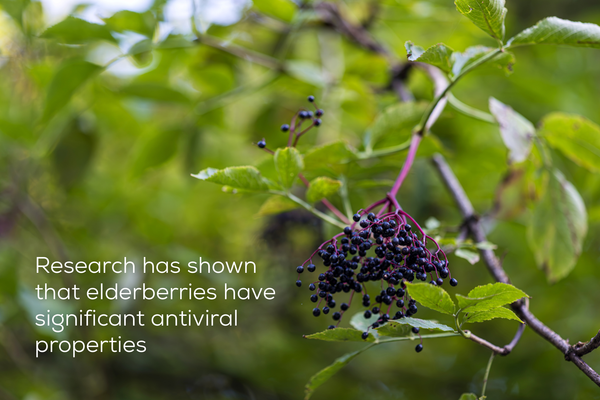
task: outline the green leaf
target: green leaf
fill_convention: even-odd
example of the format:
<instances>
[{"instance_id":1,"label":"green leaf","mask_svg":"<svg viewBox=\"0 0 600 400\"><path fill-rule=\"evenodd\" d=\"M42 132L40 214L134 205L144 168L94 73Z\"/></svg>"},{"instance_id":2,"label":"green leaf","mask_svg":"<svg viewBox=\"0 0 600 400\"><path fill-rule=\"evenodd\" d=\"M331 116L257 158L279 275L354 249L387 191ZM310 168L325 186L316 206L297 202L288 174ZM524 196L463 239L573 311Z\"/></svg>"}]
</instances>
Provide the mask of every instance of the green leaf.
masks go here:
<instances>
[{"instance_id":1,"label":"green leaf","mask_svg":"<svg viewBox=\"0 0 600 400\"><path fill-rule=\"evenodd\" d=\"M461 248L460 248L456 250L454 254L458 257L462 258L466 260L471 264L473 265L477 263L480 259L480 257L478 253L474 252Z\"/></svg>"},{"instance_id":2,"label":"green leaf","mask_svg":"<svg viewBox=\"0 0 600 400\"><path fill-rule=\"evenodd\" d=\"M156 21L154 15L149 11L142 13L135 12L127 10L123 10L115 13L111 17L103 19L109 29L121 33L128 31L139 33L148 37L153 37Z\"/></svg>"},{"instance_id":3,"label":"green leaf","mask_svg":"<svg viewBox=\"0 0 600 400\"><path fill-rule=\"evenodd\" d=\"M489 105L490 111L494 116L498 123L500 128L500 132L505 145L509 150L509 161L512 163L518 163L526 160L531 150L532 144L532 140L535 135L535 128L533 124L510 107L491 97L489 100Z\"/></svg>"},{"instance_id":4,"label":"green leaf","mask_svg":"<svg viewBox=\"0 0 600 400\"><path fill-rule=\"evenodd\" d=\"M590 23L575 22L554 17L548 17L538 22L535 26L528 28L509 40L507 44L510 48L523 45L544 44L568 45L578 47L587 47L600 48L600 26Z\"/></svg>"},{"instance_id":5,"label":"green leaf","mask_svg":"<svg viewBox=\"0 0 600 400\"><path fill-rule=\"evenodd\" d=\"M314 203L324 198L330 197L338 192L342 185L341 181L332 179L327 177L317 177L311 181L308 189L306 193L306 198L309 203Z\"/></svg>"},{"instance_id":6,"label":"green leaf","mask_svg":"<svg viewBox=\"0 0 600 400\"><path fill-rule=\"evenodd\" d=\"M492 52L498 51L496 50L498 49L479 45L467 48L464 52L454 52L452 55L452 75L456 77L457 76L476 61ZM515 62L514 54L508 51L504 51L491 59L479 67L490 66L494 68L501 69L507 74L512 73L512 67Z\"/></svg>"},{"instance_id":7,"label":"green leaf","mask_svg":"<svg viewBox=\"0 0 600 400\"><path fill-rule=\"evenodd\" d=\"M584 202L574 186L558 171L545 175L545 189L535 207L528 227L527 234L530 246L533 251L538 266L544 270L550 282L555 282L565 277L573 269L582 249L582 244L587 232L587 214Z\"/></svg>"},{"instance_id":8,"label":"green leaf","mask_svg":"<svg viewBox=\"0 0 600 400\"><path fill-rule=\"evenodd\" d=\"M180 92L165 85L154 83L133 83L120 90L120 93L127 95L139 97L160 102L169 102L185 104L189 104L190 100L187 96Z\"/></svg>"},{"instance_id":9,"label":"green leaf","mask_svg":"<svg viewBox=\"0 0 600 400\"><path fill-rule=\"evenodd\" d=\"M61 66L52 78L48 88L42 120L47 121L68 103L74 93L88 80L102 71L103 67L81 60L69 60L61 65Z\"/></svg>"},{"instance_id":10,"label":"green leaf","mask_svg":"<svg viewBox=\"0 0 600 400\"><path fill-rule=\"evenodd\" d=\"M564 154L574 162L583 167L594 172L600 172L600 127L591 121L581 116L558 113L552 113L542 119L539 134L545 137L550 145Z\"/></svg>"},{"instance_id":11,"label":"green leaf","mask_svg":"<svg viewBox=\"0 0 600 400\"><path fill-rule=\"evenodd\" d=\"M269 185L267 180L261 176L260 172L255 167L249 166L241 166L237 167L231 167L220 170L210 168L200 171L197 175L192 174L192 176L198 179L223 185L229 186L236 189L243 189L251 191L265 191L269 189Z\"/></svg>"},{"instance_id":12,"label":"green leaf","mask_svg":"<svg viewBox=\"0 0 600 400\"><path fill-rule=\"evenodd\" d=\"M329 143L310 149L304 156L305 170L314 170L329 165L333 165L352 160L356 158L354 151L350 148L346 142L340 141L337 141Z\"/></svg>"},{"instance_id":13,"label":"green leaf","mask_svg":"<svg viewBox=\"0 0 600 400\"><path fill-rule=\"evenodd\" d=\"M287 147L276 151L274 158L275 166L279 177L279 181L286 190L292 187L299 173L303 170L304 166L302 156L295 148Z\"/></svg>"},{"instance_id":14,"label":"green leaf","mask_svg":"<svg viewBox=\"0 0 600 400\"><path fill-rule=\"evenodd\" d=\"M55 39L60 42L66 44L83 44L98 40L104 40L116 43L116 41L106 26L92 23L75 17L69 16L64 20L48 28L41 36L43 38Z\"/></svg>"},{"instance_id":15,"label":"green leaf","mask_svg":"<svg viewBox=\"0 0 600 400\"><path fill-rule=\"evenodd\" d=\"M420 303L424 306L433 310L446 314L453 315L455 310L455 306L449 294L445 290L440 287L432 285L428 283L408 283L406 284L408 292L412 298Z\"/></svg>"},{"instance_id":16,"label":"green leaf","mask_svg":"<svg viewBox=\"0 0 600 400\"><path fill-rule=\"evenodd\" d=\"M471 313L493 309L511 303L524 297L528 297L527 294L511 285L503 283L495 283L476 287L468 293L468 297L458 294L456 296L459 306L464 313L467 309L470 314Z\"/></svg>"},{"instance_id":17,"label":"green leaf","mask_svg":"<svg viewBox=\"0 0 600 400\"><path fill-rule=\"evenodd\" d=\"M314 339L326 341L347 342L347 341L360 342L375 342L373 335L369 335L366 340L361 338L363 332L355 329L345 328L337 328L333 329L328 329L324 331L309 335L305 335L304 338L310 339Z\"/></svg>"},{"instance_id":18,"label":"green leaf","mask_svg":"<svg viewBox=\"0 0 600 400\"><path fill-rule=\"evenodd\" d=\"M330 365L311 377L309 381L305 387L305 400L308 400L316 389L328 380L342 368L350 362L354 358L365 349L361 349L352 353L345 354L345 355L337 359Z\"/></svg>"},{"instance_id":19,"label":"green leaf","mask_svg":"<svg viewBox=\"0 0 600 400\"><path fill-rule=\"evenodd\" d=\"M278 214L289 211L295 209L300 206L295 202L286 197L278 195L275 195L268 198L262 205L258 212L258 216L265 216Z\"/></svg>"},{"instance_id":20,"label":"green leaf","mask_svg":"<svg viewBox=\"0 0 600 400\"><path fill-rule=\"evenodd\" d=\"M140 138L140 144L133 163L132 171L134 176L138 176L150 168L156 167L164 163L170 159L176 154L181 134L181 130L162 130Z\"/></svg>"},{"instance_id":21,"label":"green leaf","mask_svg":"<svg viewBox=\"0 0 600 400\"><path fill-rule=\"evenodd\" d=\"M327 86L327 81L320 66L310 61L302 60L293 60L287 62L285 65L285 69L289 74L291 76L301 81L317 87L323 87Z\"/></svg>"},{"instance_id":22,"label":"green leaf","mask_svg":"<svg viewBox=\"0 0 600 400\"><path fill-rule=\"evenodd\" d=\"M370 335L374 336L375 339L379 338L379 334L378 334L377 330L369 330L369 327L380 318L377 314L372 314L370 318L365 318L363 312L360 312L352 316L350 323L354 328L362 332L369 331Z\"/></svg>"},{"instance_id":23,"label":"green leaf","mask_svg":"<svg viewBox=\"0 0 600 400\"><path fill-rule=\"evenodd\" d=\"M254 0L252 3L254 8L255 8L261 12L275 17L288 22L291 22L298 8L294 2L289 0Z\"/></svg>"},{"instance_id":24,"label":"green leaf","mask_svg":"<svg viewBox=\"0 0 600 400\"><path fill-rule=\"evenodd\" d=\"M478 27L497 40L502 41L504 37L505 29L504 23L507 10L504 6L505 0L455 0L456 9L468 18Z\"/></svg>"},{"instance_id":25,"label":"green leaf","mask_svg":"<svg viewBox=\"0 0 600 400\"><path fill-rule=\"evenodd\" d=\"M77 184L84 178L90 164L96 148L97 140L93 132L86 132L82 127L81 121L74 119L65 129L63 135L53 151L52 156L58 175L59 181L64 188L70 189Z\"/></svg>"},{"instance_id":26,"label":"green leaf","mask_svg":"<svg viewBox=\"0 0 600 400\"><path fill-rule=\"evenodd\" d=\"M408 317L397 320L392 320L388 321L386 325L377 329L380 335L385 336L392 336L396 337L401 336L407 336L400 333L404 331L404 326L407 325L420 328L434 330L438 330L452 332L455 330L450 327L430 320L426 320Z\"/></svg>"},{"instance_id":27,"label":"green leaf","mask_svg":"<svg viewBox=\"0 0 600 400\"><path fill-rule=\"evenodd\" d=\"M452 71L452 61L451 57L454 50L442 43L440 43L430 47L425 51L419 46L415 46L412 42L408 41L405 45L409 62L410 61L417 61L426 63L435 66L448 73Z\"/></svg>"},{"instance_id":28,"label":"green leaf","mask_svg":"<svg viewBox=\"0 0 600 400\"><path fill-rule=\"evenodd\" d=\"M473 323L486 321L498 318L518 321L522 323L522 322L513 311L503 307L498 307L486 311L476 312L473 313L469 312L465 315L463 322Z\"/></svg>"},{"instance_id":29,"label":"green leaf","mask_svg":"<svg viewBox=\"0 0 600 400\"><path fill-rule=\"evenodd\" d=\"M469 393L463 393L459 399L460 400L478 400L477 396L475 394Z\"/></svg>"},{"instance_id":30,"label":"green leaf","mask_svg":"<svg viewBox=\"0 0 600 400\"><path fill-rule=\"evenodd\" d=\"M428 104L421 102L401 102L388 107L380 114L370 129L372 143L376 143L377 139L385 135L404 136L408 139L413 129L419 122Z\"/></svg>"}]
</instances>

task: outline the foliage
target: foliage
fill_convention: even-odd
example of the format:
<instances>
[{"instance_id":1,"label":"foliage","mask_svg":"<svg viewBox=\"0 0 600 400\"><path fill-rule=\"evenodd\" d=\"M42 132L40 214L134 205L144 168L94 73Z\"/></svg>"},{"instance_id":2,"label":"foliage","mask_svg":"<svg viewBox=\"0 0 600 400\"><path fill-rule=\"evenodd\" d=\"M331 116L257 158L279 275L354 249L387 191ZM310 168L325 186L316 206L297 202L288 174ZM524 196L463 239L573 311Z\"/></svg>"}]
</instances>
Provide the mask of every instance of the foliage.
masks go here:
<instances>
[{"instance_id":1,"label":"foliage","mask_svg":"<svg viewBox=\"0 0 600 400\"><path fill-rule=\"evenodd\" d=\"M480 380L489 352L462 337L464 323L476 323L477 334L499 344L510 341L519 319L507 305L530 294L538 316L574 342L588 338L599 330L593 317L597 301L600 205L600 131L597 110L600 10L596 3L473 1L378 1L372 9L361 1L335 2L342 16L356 25L363 23L388 53L372 52L332 28L324 10L311 1L301 8L286 0L257 0L240 8L240 18L228 25L210 24L198 10L192 24L168 22L170 2L157 1L146 11L125 10L91 19L90 7L82 4L61 20L49 23L42 2L0 1L2 72L0 103L0 314L4 372L0 384L8 397L74 399L108 397L135 399L254 397L296 398L308 379L307 393L315 398L478 398ZM158 345L139 358L126 354L90 354L76 361L58 354L31 360L31 344L37 339L100 337L108 332L97 327L55 334L36 328L32 286L40 281L31 268L37 255L74 260L136 259L173 260L255 260L259 274L230 277L232 286L275 286L278 299L262 304L247 302L177 303L181 310L228 312L235 307L244 317L236 329L177 329L161 331L142 326L133 333ZM390 70L404 62L408 59L439 67L451 84L448 105L423 139L413 166L397 196L403 208L421 222L433 216L438 222L426 230L446 250L458 288L409 283L407 290L422 307L418 318L403 318L370 330L365 344L355 343L372 323L357 313L348 326L324 331L323 321L310 315L306 292L293 287L293 271L318 244L347 225L323 205L324 198L346 217L388 193L408 154L411 136L437 104L429 77L416 67L401 76L414 101L398 102ZM588 398L598 390L578 370L536 347L533 334L526 334L510 356L497 360L487 387L487 398ZM486 224L491 243L475 245L457 234L463 223L427 159L436 152L444 153ZM303 136L295 149L278 127L289 121L311 93L325 111L322 125ZM491 283L477 252L486 246L496 247L515 286ZM202 275L187 277L134 276L137 283L208 286L222 283L222 277ZM146 313L171 311L173 307L149 302L140 306ZM410 328L419 327L426 347L419 355L412 350L420 339ZM272 156L251 145L264 138L276 155ZM110 302L83 303L77 307L109 310ZM83 286L98 282L87 275L70 282ZM423 382L435 375L436 385L405 385L400 382ZM114 327L108 335L133 334ZM565 10L559 17L548 17L549 10ZM47 282L57 286L66 283L52 276ZM299 173L310 183L306 190Z\"/></svg>"}]
</instances>

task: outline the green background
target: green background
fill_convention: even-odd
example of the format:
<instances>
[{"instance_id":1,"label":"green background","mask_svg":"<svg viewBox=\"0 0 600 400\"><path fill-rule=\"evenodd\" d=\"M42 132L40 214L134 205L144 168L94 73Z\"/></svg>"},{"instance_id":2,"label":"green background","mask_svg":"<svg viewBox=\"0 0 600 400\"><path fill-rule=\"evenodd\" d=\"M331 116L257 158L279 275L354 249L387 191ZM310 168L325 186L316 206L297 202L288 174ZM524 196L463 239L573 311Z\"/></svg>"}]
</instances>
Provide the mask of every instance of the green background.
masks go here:
<instances>
[{"instance_id":1,"label":"green background","mask_svg":"<svg viewBox=\"0 0 600 400\"><path fill-rule=\"evenodd\" d=\"M0 0L0 25L0 353L0 398L13 399L301 399L308 378L338 357L363 345L302 340L302 335L323 330L330 322L312 317L307 287L295 288L295 269L333 231L305 211L294 211L274 216L256 215L266 196L223 193L220 187L189 176L205 168L261 164L271 157L252 145L264 137L271 148L285 146L287 136L278 130L313 93L325 113L322 126L302 139L300 150L341 138L359 149L363 136L381 110L399 100L388 90L389 64L384 57L365 51L318 20L308 3L302 8L287 0L258 0L247 7L240 21L230 26L211 25L199 41L190 34L156 32L165 5L159 0L145 13L120 13L99 29L66 24L61 31L46 31L42 6L38 2ZM48 305L34 301L32 288L43 280L34 270L36 256L75 260L178 260L252 260L258 264L258 274L240 275L54 276L47 281L56 286L76 283L83 287L114 282L133 285L221 287L226 280L231 286L274 287L278 293L275 301L141 302L124 304L93 302L51 304L54 310L98 309L113 312L142 309L146 314L184 310L223 313L239 309L238 328L104 329L70 329L56 337L34 327L33 316ZM587 340L599 330L600 179L557 153L554 161L580 192L589 211L589 230L578 265L567 278L551 286L536 265L524 234L530 211L522 193L508 193L489 235L513 283L531 296L531 311L571 343ZM314 399L456 399L465 391L479 392L489 351L459 337L426 341L423 353L415 354L413 343L387 344L362 354L316 392ZM600 50L540 46L515 49L517 61L509 78L498 70L482 68L464 79L452 93L466 103L484 110L491 95L536 123L552 110L580 114L599 124ZM449 108L432 129L438 146L424 146L397 199L419 222L434 216L450 231L461 223L460 216L427 159L435 150L444 153L480 214L490 211L496 189L507 169L506 151L496 126L468 119ZM369 32L400 61L405 60L404 42L410 40L424 48L442 41L458 51L477 44L494 45L493 41L456 11L451 1L362 1L336 2L349 22L361 23L377 8ZM600 399L598 388L550 345L528 329L512 354L495 360L486 392L489 399ZM507 38L549 15L600 24L600 7L595 1L508 1ZM106 338L119 335L148 341L146 354L81 354L74 360L67 354L55 353L34 359L34 340ZM345 170L352 182L366 179L393 180L407 154L401 153ZM461 284L448 292L466 294L472 287L492 281L482 262L471 265L451 254L451 271ZM129 30L148 37L128 59L136 72L97 68L120 54L116 39ZM501 346L510 341L518 324L499 320L472 327L475 333ZM417 99L431 100L431 85L424 74L415 70L407 84ZM385 195L385 185L351 193L352 204L357 209ZM387 133L381 142L390 146L407 140L410 131ZM418 317L453 322L423 308ZM585 356L592 368L600 368L599 354ZM155 48L145 47L154 38Z\"/></svg>"}]
</instances>

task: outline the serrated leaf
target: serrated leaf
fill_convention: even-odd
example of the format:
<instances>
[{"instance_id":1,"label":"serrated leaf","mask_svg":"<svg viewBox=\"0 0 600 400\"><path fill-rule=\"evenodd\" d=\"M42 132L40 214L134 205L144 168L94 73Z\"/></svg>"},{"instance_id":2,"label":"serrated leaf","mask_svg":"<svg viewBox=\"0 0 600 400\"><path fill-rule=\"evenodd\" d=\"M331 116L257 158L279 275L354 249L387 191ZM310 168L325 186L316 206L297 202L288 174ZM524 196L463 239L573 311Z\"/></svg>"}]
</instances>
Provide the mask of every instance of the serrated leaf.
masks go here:
<instances>
[{"instance_id":1,"label":"serrated leaf","mask_svg":"<svg viewBox=\"0 0 600 400\"><path fill-rule=\"evenodd\" d=\"M333 165L352 160L356 158L354 151L350 148L346 142L340 141L336 141L313 148L304 155L305 170L314 170L329 165Z\"/></svg>"},{"instance_id":2,"label":"serrated leaf","mask_svg":"<svg viewBox=\"0 0 600 400\"><path fill-rule=\"evenodd\" d=\"M365 318L363 311L352 316L350 320L350 324L356 329L362 332L367 331L377 339L379 336L377 330L369 330L369 328L371 325L379 319L379 315L373 313L369 319Z\"/></svg>"},{"instance_id":3,"label":"serrated leaf","mask_svg":"<svg viewBox=\"0 0 600 400\"><path fill-rule=\"evenodd\" d=\"M457 76L476 61L492 52L495 52L499 49L483 46L478 46L480 45L467 48L464 52L454 52L452 55L452 75L456 77ZM486 63L479 67L489 66L504 70L506 74L512 73L512 67L515 62L514 54L508 51L504 51L486 62Z\"/></svg>"},{"instance_id":4,"label":"serrated leaf","mask_svg":"<svg viewBox=\"0 0 600 400\"><path fill-rule=\"evenodd\" d=\"M400 333L404 331L404 326L408 325L408 326L421 328L425 329L445 331L450 332L454 331L454 329L450 327L430 320L426 320L408 317L407 317L396 320L391 320L387 322L387 324L377 330L381 336L407 336Z\"/></svg>"},{"instance_id":5,"label":"serrated leaf","mask_svg":"<svg viewBox=\"0 0 600 400\"><path fill-rule=\"evenodd\" d=\"M274 158L275 165L279 178L280 182L284 188L288 189L292 187L299 173L303 170L304 166L302 156L295 148L287 147L276 151Z\"/></svg>"},{"instance_id":6,"label":"serrated leaf","mask_svg":"<svg viewBox=\"0 0 600 400\"><path fill-rule=\"evenodd\" d=\"M503 283L495 283L476 287L469 292L468 296L457 294L458 304L462 311L471 313L490 310L511 303L524 297L528 297L526 293L511 285Z\"/></svg>"},{"instance_id":7,"label":"serrated leaf","mask_svg":"<svg viewBox=\"0 0 600 400\"><path fill-rule=\"evenodd\" d=\"M527 231L528 240L535 257L538 266L544 270L550 282L555 282L565 277L574 267L582 249L582 244L587 232L587 214L584 202L574 186L561 174L558 170L545 175L546 182L544 191L534 209Z\"/></svg>"},{"instance_id":8,"label":"serrated leaf","mask_svg":"<svg viewBox=\"0 0 600 400\"><path fill-rule=\"evenodd\" d=\"M53 77L47 90L47 93L42 120L48 120L67 104L75 92L88 80L102 71L103 67L81 60L69 60L60 66L60 67Z\"/></svg>"},{"instance_id":9,"label":"serrated leaf","mask_svg":"<svg viewBox=\"0 0 600 400\"><path fill-rule=\"evenodd\" d=\"M478 400L477 396L475 394L469 393L463 393L459 399L460 400Z\"/></svg>"},{"instance_id":10,"label":"serrated leaf","mask_svg":"<svg viewBox=\"0 0 600 400\"><path fill-rule=\"evenodd\" d=\"M455 306L454 303L447 292L440 287L432 285L428 283L408 283L406 284L408 292L412 298L421 304L426 307L445 314L454 315Z\"/></svg>"},{"instance_id":11,"label":"serrated leaf","mask_svg":"<svg viewBox=\"0 0 600 400\"><path fill-rule=\"evenodd\" d=\"M479 254L466 249L460 248L456 250L454 254L458 257L462 258L466 260L471 264L473 265L479 262L480 258Z\"/></svg>"},{"instance_id":12,"label":"serrated leaf","mask_svg":"<svg viewBox=\"0 0 600 400\"><path fill-rule=\"evenodd\" d=\"M317 177L310 182L308 189L306 193L306 198L309 203L314 203L323 199L331 196L338 192L342 185L341 181L333 179L326 177Z\"/></svg>"},{"instance_id":13,"label":"serrated leaf","mask_svg":"<svg viewBox=\"0 0 600 400\"><path fill-rule=\"evenodd\" d=\"M587 47L600 48L600 26L595 24L578 22L562 19L555 17L549 17L540 21L535 25L523 31L508 41L507 46L514 47L523 45L544 44L566 45L578 47Z\"/></svg>"},{"instance_id":14,"label":"serrated leaf","mask_svg":"<svg viewBox=\"0 0 600 400\"><path fill-rule=\"evenodd\" d=\"M62 21L48 28L41 36L43 38L55 39L64 44L82 44L98 40L104 40L117 43L115 39L110 33L106 26L92 23L75 17L70 16Z\"/></svg>"},{"instance_id":15,"label":"serrated leaf","mask_svg":"<svg viewBox=\"0 0 600 400\"><path fill-rule=\"evenodd\" d=\"M478 27L497 40L502 41L504 37L505 29L504 22L507 11L504 0L455 0L456 9L468 18Z\"/></svg>"},{"instance_id":16,"label":"serrated leaf","mask_svg":"<svg viewBox=\"0 0 600 400\"><path fill-rule=\"evenodd\" d=\"M303 336L308 339L313 339L327 341L345 342L349 341L358 342L375 342L375 338L370 334L366 340L362 338L363 331L347 328L337 328L333 329L328 329L324 331Z\"/></svg>"},{"instance_id":17,"label":"serrated leaf","mask_svg":"<svg viewBox=\"0 0 600 400\"><path fill-rule=\"evenodd\" d=\"M468 312L465 317L463 322L473 323L486 321L498 318L518 321L522 323L522 322L513 311L503 307L498 307L490 310L472 313Z\"/></svg>"},{"instance_id":18,"label":"serrated leaf","mask_svg":"<svg viewBox=\"0 0 600 400\"><path fill-rule=\"evenodd\" d=\"M407 55L409 61L417 61L429 64L439 68L445 72L449 73L452 69L452 61L451 57L454 50L442 43L439 43L430 47L426 50L419 46L415 46L412 42L408 41L405 44Z\"/></svg>"},{"instance_id":19,"label":"serrated leaf","mask_svg":"<svg viewBox=\"0 0 600 400\"><path fill-rule=\"evenodd\" d=\"M591 171L596 172L600 172L600 127L591 121L581 116L558 113L552 113L542 119L539 132L540 136L544 136L551 146L560 151L577 164Z\"/></svg>"},{"instance_id":20,"label":"serrated leaf","mask_svg":"<svg viewBox=\"0 0 600 400\"><path fill-rule=\"evenodd\" d=\"M531 151L532 141L535 135L535 128L533 124L510 107L490 96L489 103L490 111L494 116L499 125L501 136L506 146L509 150L509 162L513 163L517 163L525 161Z\"/></svg>"},{"instance_id":21,"label":"serrated leaf","mask_svg":"<svg viewBox=\"0 0 600 400\"><path fill-rule=\"evenodd\" d=\"M286 197L278 195L275 195L268 198L262 205L257 214L257 215L261 216L265 216L278 214L289 211L295 209L300 206L295 202Z\"/></svg>"},{"instance_id":22,"label":"serrated leaf","mask_svg":"<svg viewBox=\"0 0 600 400\"><path fill-rule=\"evenodd\" d=\"M251 191L265 191L269 189L268 181L264 179L256 168L251 166L241 166L237 167L231 167L220 170L209 168L201 171L197 174L192 174L192 176L198 179L223 185L229 186L236 189L243 189Z\"/></svg>"},{"instance_id":23,"label":"serrated leaf","mask_svg":"<svg viewBox=\"0 0 600 400\"><path fill-rule=\"evenodd\" d=\"M359 350L352 353L345 354L345 355L337 359L330 365L311 377L309 381L305 387L305 400L308 400L316 389L332 377L336 373L342 368L346 365L354 358L364 350Z\"/></svg>"},{"instance_id":24,"label":"serrated leaf","mask_svg":"<svg viewBox=\"0 0 600 400\"><path fill-rule=\"evenodd\" d=\"M419 123L423 113L428 105L422 102L401 102L388 107L381 113L370 128L371 138L371 143L376 143L377 139L385 135L391 134L395 136L410 138L413 128Z\"/></svg>"}]
</instances>

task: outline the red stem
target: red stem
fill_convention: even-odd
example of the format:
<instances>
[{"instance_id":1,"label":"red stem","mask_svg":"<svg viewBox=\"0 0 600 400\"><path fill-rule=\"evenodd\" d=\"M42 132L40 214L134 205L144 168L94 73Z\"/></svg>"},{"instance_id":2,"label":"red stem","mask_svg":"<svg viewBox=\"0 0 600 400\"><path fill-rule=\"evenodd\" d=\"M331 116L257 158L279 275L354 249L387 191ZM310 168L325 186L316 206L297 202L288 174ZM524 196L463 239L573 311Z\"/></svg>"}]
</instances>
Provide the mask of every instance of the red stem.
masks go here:
<instances>
[{"instance_id":1,"label":"red stem","mask_svg":"<svg viewBox=\"0 0 600 400\"><path fill-rule=\"evenodd\" d=\"M395 198L403 182L411 168L415 158L422 136L418 133L414 133L411 142L408 154L404 164L390 192L389 191L389 196Z\"/></svg>"}]
</instances>

